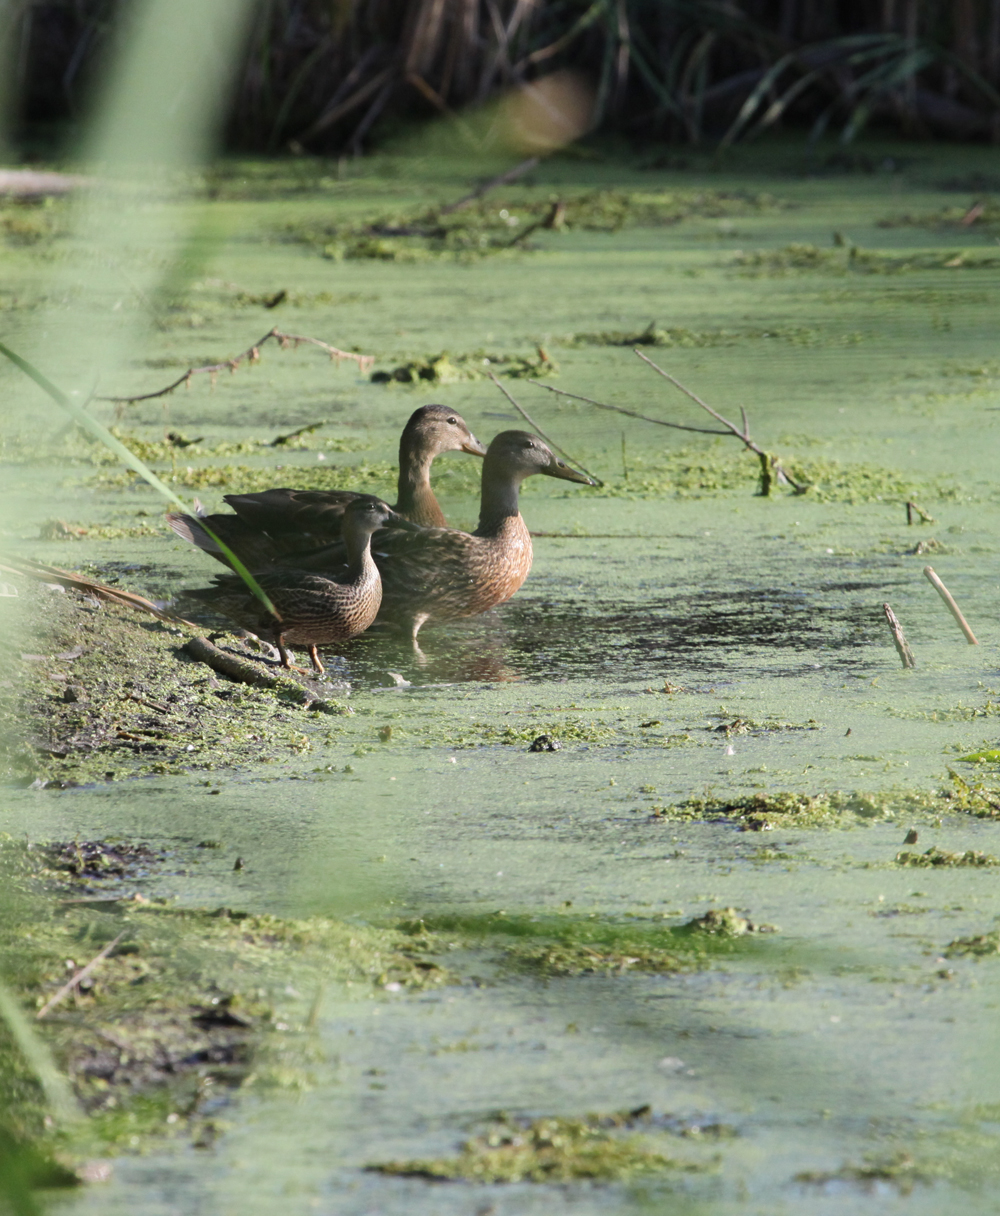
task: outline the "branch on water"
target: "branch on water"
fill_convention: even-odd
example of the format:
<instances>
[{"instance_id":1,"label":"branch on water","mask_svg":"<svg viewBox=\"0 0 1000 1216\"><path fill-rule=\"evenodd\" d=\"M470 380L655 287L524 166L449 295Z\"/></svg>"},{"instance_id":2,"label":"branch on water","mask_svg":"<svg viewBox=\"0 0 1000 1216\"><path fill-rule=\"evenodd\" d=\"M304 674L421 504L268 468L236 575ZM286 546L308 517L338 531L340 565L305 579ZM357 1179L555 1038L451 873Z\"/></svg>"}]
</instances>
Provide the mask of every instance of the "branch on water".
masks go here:
<instances>
[{"instance_id":1,"label":"branch on water","mask_svg":"<svg viewBox=\"0 0 1000 1216\"><path fill-rule=\"evenodd\" d=\"M537 166L541 160L538 156L531 156L509 170L483 183L471 192L456 201L441 208L438 214L447 215L461 209L482 197L489 192L502 185L510 184Z\"/></svg>"},{"instance_id":2,"label":"branch on water","mask_svg":"<svg viewBox=\"0 0 1000 1216\"><path fill-rule=\"evenodd\" d=\"M673 376L660 367L640 350L636 347L633 352L640 358L723 425L751 451L757 455L761 464L761 496L767 496L770 492L772 477L791 486L796 494L802 494L808 491L810 485L796 481L780 463L777 458L764 451L751 439L746 411L741 408L743 426L742 430L715 410Z\"/></svg>"},{"instance_id":3,"label":"branch on water","mask_svg":"<svg viewBox=\"0 0 1000 1216\"><path fill-rule=\"evenodd\" d=\"M83 979L88 978L104 959L108 957L125 935L125 929L111 941L87 964L82 968L76 971L70 980L59 989L36 1013L36 1020L40 1020L54 1007L74 991Z\"/></svg>"},{"instance_id":4,"label":"branch on water","mask_svg":"<svg viewBox=\"0 0 1000 1216\"><path fill-rule=\"evenodd\" d=\"M527 381L534 385L564 396L590 404L602 409L618 412L627 416L675 429L705 434L726 435L730 432L707 428L702 428L675 423L651 417L620 406L602 403L584 396L572 393L536 380Z\"/></svg>"},{"instance_id":5,"label":"branch on water","mask_svg":"<svg viewBox=\"0 0 1000 1216\"><path fill-rule=\"evenodd\" d=\"M547 436L501 382L492 370L488 370L488 374L495 384L539 436L564 457L570 464L574 465L591 479L597 487L601 487L604 483L583 466L580 462L569 456L557 443Z\"/></svg>"},{"instance_id":6,"label":"branch on water","mask_svg":"<svg viewBox=\"0 0 1000 1216\"><path fill-rule=\"evenodd\" d=\"M276 340L283 349L296 348L302 343L318 347L329 354L331 361L351 360L357 363L362 374L368 372L376 361L374 356L345 351L313 337L285 333L274 327L247 350L228 360L199 367L192 367L171 383L156 391L128 396L99 396L94 399L113 403L120 407L142 401L157 399L169 395L182 385L188 387L193 376L206 374L210 376L213 384L219 372L228 371L233 374L243 362L256 363L260 357L260 348L269 340Z\"/></svg>"}]
</instances>

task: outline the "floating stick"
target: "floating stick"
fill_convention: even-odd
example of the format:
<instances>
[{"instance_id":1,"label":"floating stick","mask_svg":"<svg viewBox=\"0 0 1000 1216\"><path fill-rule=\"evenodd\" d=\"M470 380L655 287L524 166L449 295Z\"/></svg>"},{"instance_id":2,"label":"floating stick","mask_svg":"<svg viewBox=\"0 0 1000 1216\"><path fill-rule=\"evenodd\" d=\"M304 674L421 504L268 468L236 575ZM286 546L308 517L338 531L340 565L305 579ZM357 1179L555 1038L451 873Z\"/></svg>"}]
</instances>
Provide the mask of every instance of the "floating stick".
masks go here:
<instances>
[{"instance_id":1,"label":"floating stick","mask_svg":"<svg viewBox=\"0 0 1000 1216\"><path fill-rule=\"evenodd\" d=\"M604 483L593 475L578 461L571 457L553 440L547 436L501 382L492 370L488 370L488 374L495 384L522 416L543 440L550 444L555 450L565 457L567 461L591 478L592 484L598 487L602 487Z\"/></svg>"},{"instance_id":2,"label":"floating stick","mask_svg":"<svg viewBox=\"0 0 1000 1216\"><path fill-rule=\"evenodd\" d=\"M952 596L932 567L928 566L923 569L924 575L937 591L960 627L970 645L979 645L978 641Z\"/></svg>"},{"instance_id":3,"label":"floating stick","mask_svg":"<svg viewBox=\"0 0 1000 1216\"><path fill-rule=\"evenodd\" d=\"M888 624L891 631L896 648L904 668L915 668L915 661L900 624L888 603L883 603L883 610Z\"/></svg>"},{"instance_id":4,"label":"floating stick","mask_svg":"<svg viewBox=\"0 0 1000 1216\"><path fill-rule=\"evenodd\" d=\"M43 1018L52 1008L68 996L79 984L84 978L88 977L119 943L127 931L123 930L96 955L86 966L75 972L71 979L50 998L36 1014L36 1020Z\"/></svg>"},{"instance_id":5,"label":"floating stick","mask_svg":"<svg viewBox=\"0 0 1000 1216\"><path fill-rule=\"evenodd\" d=\"M919 522L924 523L931 523L936 522L930 514L924 510L917 504L911 500L906 502L907 526L914 524L914 516L919 517Z\"/></svg>"},{"instance_id":6,"label":"floating stick","mask_svg":"<svg viewBox=\"0 0 1000 1216\"><path fill-rule=\"evenodd\" d=\"M224 371L234 373L243 362L256 363L260 358L260 348L271 339L277 341L282 349L296 348L301 344L313 345L327 352L332 361L351 360L357 363L362 374L370 371L376 357L342 350L313 337L285 333L275 327L245 351L225 361L187 369L183 374L166 386L156 391L128 396L96 396L96 400L109 402L121 407L131 404L167 396L183 385L186 389L195 375L209 374L213 385L218 374Z\"/></svg>"}]
</instances>

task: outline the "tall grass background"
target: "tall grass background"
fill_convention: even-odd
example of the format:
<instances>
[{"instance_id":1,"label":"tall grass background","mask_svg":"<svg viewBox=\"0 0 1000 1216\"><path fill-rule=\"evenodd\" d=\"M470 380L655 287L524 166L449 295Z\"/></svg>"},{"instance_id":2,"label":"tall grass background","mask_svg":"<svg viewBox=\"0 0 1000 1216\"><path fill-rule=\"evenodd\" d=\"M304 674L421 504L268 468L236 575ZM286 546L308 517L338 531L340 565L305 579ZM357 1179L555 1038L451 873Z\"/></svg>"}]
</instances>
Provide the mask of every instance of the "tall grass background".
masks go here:
<instances>
[{"instance_id":1,"label":"tall grass background","mask_svg":"<svg viewBox=\"0 0 1000 1216\"><path fill-rule=\"evenodd\" d=\"M257 151L360 152L407 117L429 116L481 104L492 96L563 67L583 71L594 89L593 125L599 129L695 145L743 138L778 123L805 124L817 135L832 127L846 140L874 120L907 135L997 139L1000 129L1000 0L591 0L254 0L237 47L237 62L225 100L225 142L229 148ZM107 63L118 51L139 8L122 0L13 0L3 10L9 37L7 98L21 141L77 124L92 108Z\"/></svg>"}]
</instances>

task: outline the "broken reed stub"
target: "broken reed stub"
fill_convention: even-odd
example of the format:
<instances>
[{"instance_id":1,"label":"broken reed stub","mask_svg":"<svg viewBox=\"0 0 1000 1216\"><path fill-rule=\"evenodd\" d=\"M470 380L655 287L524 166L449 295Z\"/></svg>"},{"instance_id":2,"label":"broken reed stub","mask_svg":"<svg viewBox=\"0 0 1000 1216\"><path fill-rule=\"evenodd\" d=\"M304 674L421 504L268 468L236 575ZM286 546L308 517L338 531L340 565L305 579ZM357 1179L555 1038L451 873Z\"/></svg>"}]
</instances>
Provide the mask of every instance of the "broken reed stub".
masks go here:
<instances>
[{"instance_id":1,"label":"broken reed stub","mask_svg":"<svg viewBox=\"0 0 1000 1216\"><path fill-rule=\"evenodd\" d=\"M904 668L915 668L915 661L900 624L889 604L884 602L883 610L892 635L897 652Z\"/></svg>"},{"instance_id":2,"label":"broken reed stub","mask_svg":"<svg viewBox=\"0 0 1000 1216\"><path fill-rule=\"evenodd\" d=\"M978 640L972 630L951 594L931 566L926 566L923 571L924 575L939 594L960 627L970 645L979 645Z\"/></svg>"}]
</instances>

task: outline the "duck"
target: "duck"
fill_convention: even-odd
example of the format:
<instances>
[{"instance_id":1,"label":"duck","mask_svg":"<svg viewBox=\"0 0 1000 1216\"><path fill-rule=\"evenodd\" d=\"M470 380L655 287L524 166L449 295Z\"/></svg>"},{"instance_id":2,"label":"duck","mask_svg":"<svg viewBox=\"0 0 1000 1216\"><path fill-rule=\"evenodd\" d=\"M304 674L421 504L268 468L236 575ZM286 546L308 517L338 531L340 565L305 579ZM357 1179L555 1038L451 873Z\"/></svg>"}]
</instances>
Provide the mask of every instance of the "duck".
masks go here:
<instances>
[{"instance_id":1,"label":"duck","mask_svg":"<svg viewBox=\"0 0 1000 1216\"><path fill-rule=\"evenodd\" d=\"M375 496L357 495L344 507L341 539L346 553L346 569L328 575L290 567L272 567L253 575L276 609L276 615L270 614L238 574L217 575L213 586L187 591L182 597L212 608L243 628L276 646L283 668L294 670L286 646L295 645L307 647L313 671L321 675L325 669L317 651L319 646L346 642L366 631L376 618L382 598L381 577L371 553L372 534L388 526L419 530L419 526L406 520Z\"/></svg>"},{"instance_id":2,"label":"duck","mask_svg":"<svg viewBox=\"0 0 1000 1216\"><path fill-rule=\"evenodd\" d=\"M360 496L357 492L274 488L264 492L224 496L235 515L217 514L199 517L183 514L168 514L168 522L175 533L228 566L229 560L216 543L217 536L253 570L338 541L346 506ZM486 449L458 413L440 404L427 404L412 413L400 437L397 501L392 508L397 515L413 523L429 527L447 527L447 522L430 484L430 468L436 456L448 451L459 451L485 458Z\"/></svg>"},{"instance_id":3,"label":"duck","mask_svg":"<svg viewBox=\"0 0 1000 1216\"><path fill-rule=\"evenodd\" d=\"M473 533L438 527L379 531L373 539L372 554L382 578L382 601L376 620L391 623L407 632L416 651L419 630L429 621L446 622L480 614L510 599L527 579L533 560L531 536L519 509L519 489L526 477L539 474L591 486L599 484L556 457L539 436L511 429L496 436L488 447L483 466L479 524ZM333 545L304 557L310 569L332 568L340 559L339 546Z\"/></svg>"}]
</instances>

